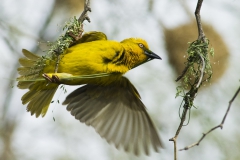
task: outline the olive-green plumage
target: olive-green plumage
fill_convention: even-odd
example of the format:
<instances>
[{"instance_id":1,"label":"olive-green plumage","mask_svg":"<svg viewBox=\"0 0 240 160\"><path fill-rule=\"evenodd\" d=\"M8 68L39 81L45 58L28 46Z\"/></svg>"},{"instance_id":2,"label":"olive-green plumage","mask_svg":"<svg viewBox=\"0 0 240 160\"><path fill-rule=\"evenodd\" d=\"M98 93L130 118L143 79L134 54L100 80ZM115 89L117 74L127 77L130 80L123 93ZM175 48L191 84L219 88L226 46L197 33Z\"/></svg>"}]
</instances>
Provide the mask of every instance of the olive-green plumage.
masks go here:
<instances>
[{"instance_id":1,"label":"olive-green plumage","mask_svg":"<svg viewBox=\"0 0 240 160\"><path fill-rule=\"evenodd\" d=\"M127 151L133 151L137 156L142 149L147 154L149 154L149 146L153 146L154 150L158 152L158 147L162 146L156 130L151 120L146 111L144 104L141 102L139 93L127 78L122 76L126 72L154 58L162 59L150 50L145 40L137 38L132 38L126 39L121 42L107 40L106 35L101 32L90 32L85 34L76 44L68 49L61 55L57 73L54 73L56 58L49 59L45 59L25 50L22 51L26 58L21 58L19 61L22 67L18 68L20 76L18 79L18 87L21 89L30 89L27 93L22 96L22 103L27 104L27 110L38 117L40 115L44 116L57 89L59 84L76 85L87 84L81 87L70 94L63 103L75 118L86 124L94 127L99 134L109 142L113 142L117 148L121 145Z\"/></svg>"}]
</instances>

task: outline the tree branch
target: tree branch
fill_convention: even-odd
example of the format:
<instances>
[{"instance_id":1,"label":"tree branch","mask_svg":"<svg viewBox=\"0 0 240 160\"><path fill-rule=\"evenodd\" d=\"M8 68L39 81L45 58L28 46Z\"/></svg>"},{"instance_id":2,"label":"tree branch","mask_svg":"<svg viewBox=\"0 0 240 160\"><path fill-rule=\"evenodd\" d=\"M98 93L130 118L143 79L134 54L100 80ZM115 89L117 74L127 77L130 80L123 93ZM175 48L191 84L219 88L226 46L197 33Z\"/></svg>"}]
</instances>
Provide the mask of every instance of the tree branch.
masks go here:
<instances>
[{"instance_id":1,"label":"tree branch","mask_svg":"<svg viewBox=\"0 0 240 160\"><path fill-rule=\"evenodd\" d=\"M90 23L91 22L90 19L87 14L88 11L91 12L90 4L90 0L85 0L84 3L84 9L78 20L80 22L78 23L83 23L84 20L86 20Z\"/></svg>"},{"instance_id":2,"label":"tree branch","mask_svg":"<svg viewBox=\"0 0 240 160\"><path fill-rule=\"evenodd\" d=\"M195 15L198 29L198 40L203 40L204 43L205 41L205 34L204 34L201 22L200 12L203 0L198 0L197 6L195 11Z\"/></svg>"},{"instance_id":3,"label":"tree branch","mask_svg":"<svg viewBox=\"0 0 240 160\"><path fill-rule=\"evenodd\" d=\"M197 7L196 5L195 15L197 24L198 32L198 40L200 40L204 42L204 43L206 42L205 35L203 30L201 21L200 12L203 0L198 0ZM183 78L189 68L189 66L186 66L183 71L181 75L175 80L176 82ZM201 55L200 57L202 58Z\"/></svg>"},{"instance_id":4,"label":"tree branch","mask_svg":"<svg viewBox=\"0 0 240 160\"><path fill-rule=\"evenodd\" d=\"M208 132L204 133L203 134L201 138L199 139L200 140L188 146L184 147L185 148L178 150L180 151L187 150L195 146L198 146L203 139L211 132L218 128L221 128L222 130L225 121L230 109L233 102L239 93L240 91L240 86L237 91L235 93L233 97L229 102L229 104L226 112L220 124L210 129Z\"/></svg>"},{"instance_id":5,"label":"tree branch","mask_svg":"<svg viewBox=\"0 0 240 160\"><path fill-rule=\"evenodd\" d=\"M186 73L189 67L189 65L187 65L182 72L182 74L174 81L178 82L180 79L184 78L183 77Z\"/></svg>"},{"instance_id":6,"label":"tree branch","mask_svg":"<svg viewBox=\"0 0 240 160\"><path fill-rule=\"evenodd\" d=\"M193 106L193 102L195 98L198 91L198 88L201 86L203 77L204 75L205 64L205 60L203 56L197 51L198 52L194 54L199 54L197 55L200 56L202 62L202 66L200 72L200 78L199 76L195 76L195 80L193 85L191 85L189 92L187 92L183 99L184 103L183 109L184 107L184 109L181 116L181 120L177 130L174 137L170 139L169 140L169 141L173 141L174 145L174 160L177 160L177 139L180 132L183 126L187 114L189 109ZM199 39L201 43L202 42L206 43L205 36L202 27L201 23L200 14L201 7L203 0L198 0L197 6L195 12L196 19L198 28L198 41ZM193 60L191 60L191 56L189 59L188 57L188 62L185 68L182 73L176 80L177 81L178 81L183 78L186 73L187 73L189 68L190 68L190 64L195 63L197 62ZM205 51L200 50L203 52ZM195 55L193 56L196 57Z\"/></svg>"},{"instance_id":7,"label":"tree branch","mask_svg":"<svg viewBox=\"0 0 240 160\"><path fill-rule=\"evenodd\" d=\"M173 141L174 145L174 160L177 160L177 138L183 126L183 124L185 120L187 114L188 108L187 109L185 105L184 110L181 117L181 121L177 130L174 137L170 139L169 140L169 141Z\"/></svg>"}]
</instances>

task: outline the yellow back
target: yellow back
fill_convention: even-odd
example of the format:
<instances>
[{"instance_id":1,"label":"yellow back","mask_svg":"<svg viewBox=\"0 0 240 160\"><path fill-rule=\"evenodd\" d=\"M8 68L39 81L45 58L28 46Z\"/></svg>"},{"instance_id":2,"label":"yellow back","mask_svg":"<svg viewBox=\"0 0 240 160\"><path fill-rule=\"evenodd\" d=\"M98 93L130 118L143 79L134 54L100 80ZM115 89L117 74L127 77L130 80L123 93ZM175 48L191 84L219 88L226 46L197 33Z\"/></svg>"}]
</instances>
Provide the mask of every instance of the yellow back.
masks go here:
<instances>
[{"instance_id":1,"label":"yellow back","mask_svg":"<svg viewBox=\"0 0 240 160\"><path fill-rule=\"evenodd\" d=\"M141 43L148 48L147 42L141 39L130 38L125 40L120 43L115 41L105 40L95 41L84 43L78 44L68 49L61 59L59 68L58 72L69 73L75 75L89 75L99 73L119 73L123 74L134 67L143 62L147 60L147 56L145 55L143 50L140 48L138 44Z\"/></svg>"},{"instance_id":2,"label":"yellow back","mask_svg":"<svg viewBox=\"0 0 240 160\"><path fill-rule=\"evenodd\" d=\"M92 32L84 34L82 41L80 41L75 45L67 49L63 55L62 54L58 69L58 74L65 73L70 75L67 79L61 82L62 83L70 85L89 84L87 83L96 84L103 84L110 83L116 80L121 76L131 69L147 61L149 58L145 53L146 50L149 50L148 44L145 40L138 38L129 38L119 42L111 40L107 40L107 37L101 32ZM43 71L43 73L54 73L55 61L53 60L51 61L46 61L46 66ZM101 77L100 74L104 74L104 77ZM62 75L63 78L66 75ZM81 78L84 76L86 78Z\"/></svg>"}]
</instances>

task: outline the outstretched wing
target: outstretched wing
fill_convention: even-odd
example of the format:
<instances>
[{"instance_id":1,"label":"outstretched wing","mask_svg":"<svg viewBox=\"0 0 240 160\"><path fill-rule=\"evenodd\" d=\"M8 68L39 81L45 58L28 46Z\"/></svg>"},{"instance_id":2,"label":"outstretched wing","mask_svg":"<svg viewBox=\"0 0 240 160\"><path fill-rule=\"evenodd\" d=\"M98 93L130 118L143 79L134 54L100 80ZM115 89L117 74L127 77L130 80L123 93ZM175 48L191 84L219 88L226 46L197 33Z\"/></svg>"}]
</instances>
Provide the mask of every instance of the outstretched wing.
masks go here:
<instances>
[{"instance_id":1,"label":"outstretched wing","mask_svg":"<svg viewBox=\"0 0 240 160\"><path fill-rule=\"evenodd\" d=\"M127 78L123 77L119 80L109 85L104 86L100 85L92 85L88 84L84 86L79 88L68 95L66 99L63 103L64 105L68 105L67 108L75 118L88 125L93 126L98 133L110 143L114 143L117 148L121 146L127 151L133 151L137 155L143 150L148 156L150 146L152 146L156 152L158 148L162 146L162 144L155 128L151 119L146 111L144 104L141 102L140 97L136 89Z\"/></svg>"}]
</instances>

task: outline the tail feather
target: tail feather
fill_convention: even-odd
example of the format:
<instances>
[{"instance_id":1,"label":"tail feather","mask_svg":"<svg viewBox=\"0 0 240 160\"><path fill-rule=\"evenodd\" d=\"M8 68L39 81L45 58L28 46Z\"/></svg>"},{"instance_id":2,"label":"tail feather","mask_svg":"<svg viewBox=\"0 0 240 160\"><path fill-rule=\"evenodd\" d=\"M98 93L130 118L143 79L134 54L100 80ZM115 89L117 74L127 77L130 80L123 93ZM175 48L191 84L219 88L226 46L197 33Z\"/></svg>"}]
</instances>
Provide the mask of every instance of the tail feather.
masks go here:
<instances>
[{"instance_id":1,"label":"tail feather","mask_svg":"<svg viewBox=\"0 0 240 160\"><path fill-rule=\"evenodd\" d=\"M36 63L38 61L35 61L30 59L24 58L20 58L19 61L20 64L25 67L33 67Z\"/></svg>"},{"instance_id":2,"label":"tail feather","mask_svg":"<svg viewBox=\"0 0 240 160\"><path fill-rule=\"evenodd\" d=\"M30 74L29 71L31 68L29 67L19 67L17 70L19 75L26 75Z\"/></svg>"},{"instance_id":3,"label":"tail feather","mask_svg":"<svg viewBox=\"0 0 240 160\"><path fill-rule=\"evenodd\" d=\"M25 49L23 49L22 52L24 55L24 57L25 55L27 59L28 57L28 59L36 61L37 60L41 57L37 55L32 53L29 51Z\"/></svg>"},{"instance_id":4,"label":"tail feather","mask_svg":"<svg viewBox=\"0 0 240 160\"><path fill-rule=\"evenodd\" d=\"M20 57L19 62L22 66L17 69L20 76L20 77L17 78L18 81L26 81L38 78L41 78L41 73L44 67L43 65L37 65L42 61L41 57L38 56L24 49L22 50L23 54L27 57L23 58L21 58Z\"/></svg>"},{"instance_id":5,"label":"tail feather","mask_svg":"<svg viewBox=\"0 0 240 160\"><path fill-rule=\"evenodd\" d=\"M30 90L22 96L21 101L22 99L22 104L24 104L24 105L28 103L32 100L33 100L33 99L38 93L38 92L34 90Z\"/></svg>"},{"instance_id":6,"label":"tail feather","mask_svg":"<svg viewBox=\"0 0 240 160\"><path fill-rule=\"evenodd\" d=\"M34 68L34 69L31 67L19 67L18 69L18 73L22 76L27 76L37 74L43 69L41 68Z\"/></svg>"},{"instance_id":7,"label":"tail feather","mask_svg":"<svg viewBox=\"0 0 240 160\"><path fill-rule=\"evenodd\" d=\"M24 49L22 51L25 56L25 58L19 58L19 63L23 66L18 68L18 72L20 76L20 77L17 78L18 84L18 88L23 89L29 89L29 91L23 95L21 100L23 104L28 104L27 107L27 111L31 112L31 115L36 115L36 117L39 117L40 115L45 116L46 113L54 95L58 87L58 84L52 84L54 83L48 84L48 83L42 76L44 65L38 65L38 61L39 62L43 63L42 58Z\"/></svg>"},{"instance_id":8,"label":"tail feather","mask_svg":"<svg viewBox=\"0 0 240 160\"><path fill-rule=\"evenodd\" d=\"M17 87L20 89L27 89L35 82L23 81L19 81Z\"/></svg>"},{"instance_id":9,"label":"tail feather","mask_svg":"<svg viewBox=\"0 0 240 160\"><path fill-rule=\"evenodd\" d=\"M31 115L36 115L36 117L41 116L39 115L45 116L46 113L54 95L58 87L58 85L56 84L49 84L51 85L51 89L49 85L47 89L46 90L45 86L39 86L39 82L37 82L34 86L38 86L42 89L37 90L33 89L30 89L22 98L23 105L24 104L28 103L27 110L27 111L31 112ZM36 87L32 87L34 88Z\"/></svg>"}]
</instances>

